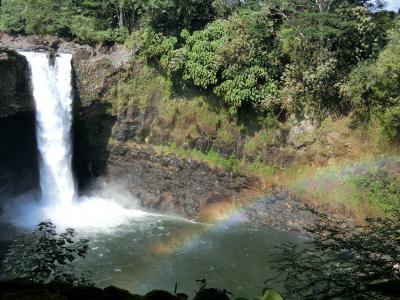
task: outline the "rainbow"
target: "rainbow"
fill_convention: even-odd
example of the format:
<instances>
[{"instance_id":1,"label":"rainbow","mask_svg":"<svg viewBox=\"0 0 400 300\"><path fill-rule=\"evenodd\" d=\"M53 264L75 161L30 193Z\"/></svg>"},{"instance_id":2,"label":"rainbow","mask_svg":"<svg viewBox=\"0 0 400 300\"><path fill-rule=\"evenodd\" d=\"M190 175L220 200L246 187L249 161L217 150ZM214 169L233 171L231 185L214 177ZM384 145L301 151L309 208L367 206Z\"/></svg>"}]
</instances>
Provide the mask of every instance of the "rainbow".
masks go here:
<instances>
[{"instance_id":1,"label":"rainbow","mask_svg":"<svg viewBox=\"0 0 400 300\"><path fill-rule=\"evenodd\" d=\"M318 169L314 169L312 172L297 173L294 179L290 179L285 183L288 183L284 188L301 195L305 194L306 190L309 190L308 194L312 197L318 196L322 198L331 195L334 197L340 197L341 201L345 201L345 195L349 196L351 192L345 184L351 177L368 172L372 172L384 167L389 169L396 164L400 164L400 156L396 155L379 155L381 156L367 157L354 161L355 160ZM205 221L202 227L194 227L190 229L184 229L165 240L154 244L151 251L156 255L166 255L174 252L181 248L190 246L195 241L206 231L211 230L220 224L223 224L227 222L246 221L246 216L241 212L257 204L270 195L267 194L262 196L256 195L244 201L240 201L241 205L225 202L211 206L201 215L200 222ZM325 200L331 200L330 198Z\"/></svg>"}]
</instances>

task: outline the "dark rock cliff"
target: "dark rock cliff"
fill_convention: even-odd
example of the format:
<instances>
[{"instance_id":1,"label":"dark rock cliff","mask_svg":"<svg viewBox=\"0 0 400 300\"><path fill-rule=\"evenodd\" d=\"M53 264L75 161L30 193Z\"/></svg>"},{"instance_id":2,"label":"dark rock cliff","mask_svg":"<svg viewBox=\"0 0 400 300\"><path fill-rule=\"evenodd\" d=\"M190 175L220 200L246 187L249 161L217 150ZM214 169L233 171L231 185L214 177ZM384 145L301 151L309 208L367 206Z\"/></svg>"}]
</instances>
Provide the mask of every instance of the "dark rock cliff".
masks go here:
<instances>
[{"instance_id":1,"label":"dark rock cliff","mask_svg":"<svg viewBox=\"0 0 400 300\"><path fill-rule=\"evenodd\" d=\"M15 115L19 113L25 113L34 111L33 103L30 91L30 84L29 75L30 73L28 64L25 58L16 52L0 45L0 118L3 118Z\"/></svg>"},{"instance_id":2,"label":"dark rock cliff","mask_svg":"<svg viewBox=\"0 0 400 300\"><path fill-rule=\"evenodd\" d=\"M107 171L108 176L123 178L131 192L141 200L141 205L146 208L177 213L191 217L209 217L213 214L223 213L223 210L232 208L240 202L242 194L251 193L254 188L254 181L246 177L220 170L211 169L206 164L191 160L182 160L171 154L167 155L157 154L150 146L128 145L117 143L109 146L110 156Z\"/></svg>"},{"instance_id":3,"label":"dark rock cliff","mask_svg":"<svg viewBox=\"0 0 400 300\"><path fill-rule=\"evenodd\" d=\"M35 125L35 116L33 100L30 85L30 73L29 66L25 58L14 51L0 45L0 138L1 142L0 153L0 203L9 198L22 193L36 189L38 185L38 158L36 142Z\"/></svg>"},{"instance_id":4,"label":"dark rock cliff","mask_svg":"<svg viewBox=\"0 0 400 300\"><path fill-rule=\"evenodd\" d=\"M73 164L78 178L79 185L84 186L91 178L100 176L104 173L108 157L108 145L112 129L116 120L115 116L110 112L111 108L111 103L104 98L105 95L114 81L122 65L128 58L130 53L121 47L110 47L112 48L88 49L78 49L73 56L73 67L76 86L76 98L74 110L74 160Z\"/></svg>"}]
</instances>

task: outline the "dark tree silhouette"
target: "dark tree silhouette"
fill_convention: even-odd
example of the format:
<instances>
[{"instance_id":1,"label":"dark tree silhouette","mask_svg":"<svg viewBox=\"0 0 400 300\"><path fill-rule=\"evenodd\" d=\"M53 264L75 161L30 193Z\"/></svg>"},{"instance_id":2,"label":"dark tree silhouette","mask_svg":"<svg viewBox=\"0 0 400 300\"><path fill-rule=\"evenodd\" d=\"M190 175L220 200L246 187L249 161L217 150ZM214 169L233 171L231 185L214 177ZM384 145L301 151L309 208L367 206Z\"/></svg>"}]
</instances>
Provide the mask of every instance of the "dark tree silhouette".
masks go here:
<instances>
[{"instance_id":1,"label":"dark tree silhouette","mask_svg":"<svg viewBox=\"0 0 400 300\"><path fill-rule=\"evenodd\" d=\"M398 213L390 219L367 219L364 225L351 225L331 218L320 213L321 223L308 230L314 236L314 240L307 245L300 247L289 243L279 247L281 251L276 254L272 259L279 274L277 278L283 282L287 291L285 299L400 299L400 214Z\"/></svg>"},{"instance_id":2,"label":"dark tree silhouette","mask_svg":"<svg viewBox=\"0 0 400 300\"><path fill-rule=\"evenodd\" d=\"M72 262L79 257L84 258L87 254L89 241L86 239L75 239L76 234L74 229L68 228L63 233L57 233L55 225L50 221L44 221L37 225L36 229L31 234L20 234L16 236L7 253L4 262L6 272L10 278L15 278L26 279L39 283L64 282L79 285L87 285L91 283L84 275L76 271Z\"/></svg>"}]
</instances>

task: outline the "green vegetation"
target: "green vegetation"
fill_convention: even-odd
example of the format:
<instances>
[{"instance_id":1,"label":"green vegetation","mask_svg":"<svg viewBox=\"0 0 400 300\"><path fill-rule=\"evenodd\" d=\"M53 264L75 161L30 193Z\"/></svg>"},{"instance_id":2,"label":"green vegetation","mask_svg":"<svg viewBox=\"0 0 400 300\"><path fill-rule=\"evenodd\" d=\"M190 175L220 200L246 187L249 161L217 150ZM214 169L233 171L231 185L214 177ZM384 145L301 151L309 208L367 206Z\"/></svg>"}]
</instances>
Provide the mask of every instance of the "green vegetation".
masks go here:
<instances>
[{"instance_id":1,"label":"green vegetation","mask_svg":"<svg viewBox=\"0 0 400 300\"><path fill-rule=\"evenodd\" d=\"M212 149L206 153L204 153L198 150L187 150L174 144L170 146L157 146L156 148L157 152L162 153L168 154L169 153L173 153L182 158L189 158L193 159L197 161L204 162L214 167L223 169L228 172L236 173L238 170L239 161L233 156L229 156L228 158L222 157L219 153Z\"/></svg>"},{"instance_id":2,"label":"green vegetation","mask_svg":"<svg viewBox=\"0 0 400 300\"><path fill-rule=\"evenodd\" d=\"M16 237L10 247L4 260L5 270L8 276L12 278L27 279L39 283L62 282L77 285L82 285L90 283L83 274L79 274L74 268L73 262L78 257L84 258L88 250L88 240L84 239L75 239L75 230L70 228L59 234L56 231L56 226L49 221L39 223L35 230L30 234L21 234Z\"/></svg>"},{"instance_id":3,"label":"green vegetation","mask_svg":"<svg viewBox=\"0 0 400 300\"><path fill-rule=\"evenodd\" d=\"M140 61L132 61L128 64L124 66L125 70L121 72L120 77L116 84L112 87L107 96L107 98L112 104L112 113L117 114L122 109L135 106L141 108L152 102L167 102L171 97L172 91L171 82L158 73L152 68Z\"/></svg>"},{"instance_id":4,"label":"green vegetation","mask_svg":"<svg viewBox=\"0 0 400 300\"><path fill-rule=\"evenodd\" d=\"M314 206L327 208L332 211L345 216L362 221L364 218L372 216L386 216L392 214L400 209L400 195L399 158L391 156L384 156L367 162L353 162L349 165L337 165L317 170L303 167L300 169L295 168L282 171L279 175L282 181L287 180L284 184L289 186L298 194L309 200Z\"/></svg>"},{"instance_id":5,"label":"green vegetation","mask_svg":"<svg viewBox=\"0 0 400 300\"><path fill-rule=\"evenodd\" d=\"M397 141L400 135L400 117L398 73L400 66L398 57L400 36L399 31L400 22L395 12L380 11L381 3L364 0L295 0L288 3L274 0L255 1L205 0L104 0L100 1L84 0L68 0L64 1L48 0L4 0L1 5L0 22L2 31L26 34L54 35L75 38L82 42L95 43L99 42L124 43L129 46L139 45L139 54L172 79L174 91L181 91L197 89L201 94L215 98L222 110L226 108L233 121L243 122L249 118L255 118L258 128L269 129L264 119L274 119L282 122L293 118L310 120L319 123L329 116L336 118L351 113L356 124L363 127L378 118L382 134L390 141ZM123 98L125 91L121 89L119 98ZM125 83L135 85L128 78Z\"/></svg>"},{"instance_id":6,"label":"green vegetation","mask_svg":"<svg viewBox=\"0 0 400 300\"><path fill-rule=\"evenodd\" d=\"M244 151L245 155L250 157L254 157L258 160L262 159L259 157L264 149L268 149L268 147L276 144L278 137L279 132L275 129L273 128L271 129L263 129L257 132L254 136L249 138L246 142L244 146Z\"/></svg>"},{"instance_id":7,"label":"green vegetation","mask_svg":"<svg viewBox=\"0 0 400 300\"><path fill-rule=\"evenodd\" d=\"M259 161L252 162L248 162L244 160L239 160L234 156L225 157L220 154L212 149L207 153L194 149L185 149L176 145L177 144L173 144L169 146L156 146L155 148L158 153L162 153L167 154L172 153L176 155L181 158L190 159L206 163L212 167L221 169L234 174L240 171L240 172L251 176L268 177L273 175L278 172L276 167L267 165Z\"/></svg>"},{"instance_id":8,"label":"green vegetation","mask_svg":"<svg viewBox=\"0 0 400 300\"><path fill-rule=\"evenodd\" d=\"M386 299L394 299L398 298L400 285L399 268L400 254L399 250L400 230L400 216L397 210L390 219L367 219L364 225L345 224L342 220L333 219L326 215L320 214L321 223L309 228L310 233L315 237L308 247L294 245L289 243L280 247L280 253L273 255L274 269L281 273L280 278L284 282L286 291L285 299Z\"/></svg>"},{"instance_id":9,"label":"green vegetation","mask_svg":"<svg viewBox=\"0 0 400 300\"><path fill-rule=\"evenodd\" d=\"M343 92L346 96L353 104L354 109L353 114L355 120L361 123L373 119L377 119L380 123L382 129L391 140L395 141L399 141L400 135L400 93L399 95L400 85L399 75L400 69L400 58L398 54L400 53L400 18L393 25L389 32L389 41L387 45L379 55L376 60L369 60L362 63L350 73L348 84L343 87Z\"/></svg>"},{"instance_id":10,"label":"green vegetation","mask_svg":"<svg viewBox=\"0 0 400 300\"><path fill-rule=\"evenodd\" d=\"M400 178L397 177L384 170L378 170L374 172L369 172L363 176L357 177L354 179L356 187L357 187L361 197L365 201L372 205L380 208L385 211L389 211L389 212L397 210L400 208Z\"/></svg>"},{"instance_id":11,"label":"green vegetation","mask_svg":"<svg viewBox=\"0 0 400 300\"><path fill-rule=\"evenodd\" d=\"M254 2L248 1L223 18L218 18L210 22L201 30L194 31L184 30L179 34L169 35L150 27L141 31L141 53L150 60L158 62L160 67L172 78L181 82L182 86L195 86L203 90L211 91L220 98L233 117L243 110L253 110L259 115L270 115L284 119L293 114L300 118L308 117L320 121L329 115L340 116L352 110L353 102L339 92L345 90L347 78L353 69L367 60L374 60L387 42L386 30L392 26L394 14L380 12L373 13L367 2L337 1L319 1L330 5L317 6L313 1L295 1L287 4L271 1ZM395 120L395 111L390 113L390 120ZM389 136L394 134L385 131Z\"/></svg>"},{"instance_id":12,"label":"green vegetation","mask_svg":"<svg viewBox=\"0 0 400 300\"><path fill-rule=\"evenodd\" d=\"M39 0L35 1L25 0L3 0L1 4L1 30L9 32L27 34L58 35L64 37L75 37L84 42L124 42L131 33L139 27L151 25L163 31L180 30L187 28L195 29L203 26L213 14L210 10L212 9L211 1L195 0L188 1L178 0L103 0L99 1L91 0L67 0L63 1L53 0Z\"/></svg>"}]
</instances>

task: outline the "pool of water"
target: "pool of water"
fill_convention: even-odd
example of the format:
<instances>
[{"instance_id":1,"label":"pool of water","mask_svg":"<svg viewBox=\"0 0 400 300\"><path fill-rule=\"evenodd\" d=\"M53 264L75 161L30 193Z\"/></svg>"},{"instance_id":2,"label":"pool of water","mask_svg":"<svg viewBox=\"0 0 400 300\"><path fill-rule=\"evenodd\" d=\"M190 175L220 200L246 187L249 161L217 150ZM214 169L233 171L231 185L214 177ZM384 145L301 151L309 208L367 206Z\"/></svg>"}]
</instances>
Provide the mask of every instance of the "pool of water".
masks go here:
<instances>
[{"instance_id":1,"label":"pool of water","mask_svg":"<svg viewBox=\"0 0 400 300\"><path fill-rule=\"evenodd\" d=\"M276 246L288 241L300 244L306 243L305 239L290 233L282 232L263 226L258 226L230 219L220 223L211 225L193 222L179 218L164 216L148 215L141 218L128 220L122 225L106 231L96 232L96 230L81 233L81 235L90 239L90 250L87 258L79 262L78 269L90 272L90 276L96 285L102 287L113 285L123 288L135 293L144 294L153 289L162 289L173 291L176 281L179 291L192 295L197 288L196 280L206 279L209 287L223 288L233 293L235 297L241 296L251 298L260 295L264 286L264 281L274 275L271 262L271 254L277 251ZM282 290L282 286L278 283L272 283L275 288Z\"/></svg>"}]
</instances>

